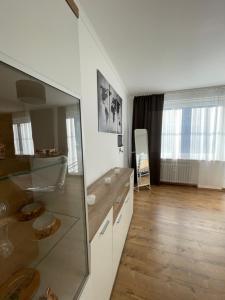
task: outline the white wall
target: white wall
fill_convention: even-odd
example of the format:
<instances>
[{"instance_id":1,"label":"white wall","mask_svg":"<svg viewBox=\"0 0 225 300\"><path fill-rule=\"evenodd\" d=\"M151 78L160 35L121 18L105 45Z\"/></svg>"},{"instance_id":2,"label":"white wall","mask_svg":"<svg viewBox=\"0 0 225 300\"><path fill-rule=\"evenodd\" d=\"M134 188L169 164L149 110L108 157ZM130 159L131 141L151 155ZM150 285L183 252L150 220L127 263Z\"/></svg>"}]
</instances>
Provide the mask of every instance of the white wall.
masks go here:
<instances>
[{"instance_id":1,"label":"white wall","mask_svg":"<svg viewBox=\"0 0 225 300\"><path fill-rule=\"evenodd\" d=\"M0 59L19 68L28 73L46 81L57 84L80 97L80 81L79 58L78 31L78 21L65 1L59 0L46 0L42 1L32 0L0 0Z\"/></svg>"},{"instance_id":2,"label":"white wall","mask_svg":"<svg viewBox=\"0 0 225 300\"><path fill-rule=\"evenodd\" d=\"M92 182L109 169L116 166L127 166L128 162L127 149L127 107L128 103L127 92L116 71L104 50L85 14L81 9L81 14L79 22L80 47L81 69L81 78L82 100L84 124L85 142L86 149L85 153L86 179L88 184ZM124 141L125 142L124 153L119 153L117 146L117 135L115 134L98 132L98 116L97 93L97 68L101 71L109 82L123 99L123 130L125 134Z\"/></svg>"},{"instance_id":3,"label":"white wall","mask_svg":"<svg viewBox=\"0 0 225 300\"><path fill-rule=\"evenodd\" d=\"M81 101L83 122L83 128L85 139L85 154L86 180L87 184L89 184L109 169L116 166L127 166L127 92L116 71L107 55L87 18L81 8L81 17L78 21L64 0L46 0L42 1L32 0L0 0L0 59L40 79L74 95L80 97L81 92L80 88L80 58L81 58L82 97ZM98 133L97 91L97 83L96 70L99 69L123 99L123 130L126 136L124 140L125 144L124 149L125 153L119 153L117 146L117 134L102 133ZM78 39L80 40L80 57L79 59L79 46ZM79 29L79 39L78 36L78 27Z\"/></svg>"},{"instance_id":4,"label":"white wall","mask_svg":"<svg viewBox=\"0 0 225 300\"><path fill-rule=\"evenodd\" d=\"M224 188L225 184L225 163L220 161L199 161L199 172L198 183L198 187L203 188L221 189Z\"/></svg>"}]
</instances>

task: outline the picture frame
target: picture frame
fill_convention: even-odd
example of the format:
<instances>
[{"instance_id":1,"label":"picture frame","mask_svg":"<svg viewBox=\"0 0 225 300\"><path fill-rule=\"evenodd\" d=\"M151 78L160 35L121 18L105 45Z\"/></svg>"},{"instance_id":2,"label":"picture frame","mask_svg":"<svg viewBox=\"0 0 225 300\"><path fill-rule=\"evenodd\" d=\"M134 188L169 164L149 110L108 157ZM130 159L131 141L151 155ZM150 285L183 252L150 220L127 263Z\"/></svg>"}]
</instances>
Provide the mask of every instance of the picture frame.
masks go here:
<instances>
[{"instance_id":1,"label":"picture frame","mask_svg":"<svg viewBox=\"0 0 225 300\"><path fill-rule=\"evenodd\" d=\"M101 132L113 133L118 134L122 134L122 127L123 129L122 122L122 99L113 87L109 83L103 74L97 69L97 84L98 106L98 131Z\"/></svg>"}]
</instances>

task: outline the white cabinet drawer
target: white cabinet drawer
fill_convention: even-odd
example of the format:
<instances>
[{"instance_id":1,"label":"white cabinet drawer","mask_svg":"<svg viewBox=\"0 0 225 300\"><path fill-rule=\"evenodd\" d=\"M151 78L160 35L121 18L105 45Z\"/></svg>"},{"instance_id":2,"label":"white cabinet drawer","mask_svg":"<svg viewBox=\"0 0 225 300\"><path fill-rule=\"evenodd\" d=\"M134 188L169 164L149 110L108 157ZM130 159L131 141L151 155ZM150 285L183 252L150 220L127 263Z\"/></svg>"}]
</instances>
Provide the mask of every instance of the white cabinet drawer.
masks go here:
<instances>
[{"instance_id":1,"label":"white cabinet drawer","mask_svg":"<svg viewBox=\"0 0 225 300\"><path fill-rule=\"evenodd\" d=\"M124 245L126 238L126 213L124 209L122 208L113 226L113 280L114 280L116 275L120 260Z\"/></svg>"},{"instance_id":2,"label":"white cabinet drawer","mask_svg":"<svg viewBox=\"0 0 225 300\"><path fill-rule=\"evenodd\" d=\"M132 216L131 201L130 192L129 192L126 198L118 216L113 226L113 279L116 279L115 278L120 261L124 246L129 228L130 222Z\"/></svg>"},{"instance_id":3,"label":"white cabinet drawer","mask_svg":"<svg viewBox=\"0 0 225 300\"><path fill-rule=\"evenodd\" d=\"M134 173L133 171L130 177L130 189L129 194L130 192L130 197L131 213L131 218L133 214L133 205L134 189Z\"/></svg>"},{"instance_id":4,"label":"white cabinet drawer","mask_svg":"<svg viewBox=\"0 0 225 300\"><path fill-rule=\"evenodd\" d=\"M111 209L95 236L91 243L91 271L92 287L93 295L91 300L109 300L111 292L113 282L112 275L112 237L113 215L113 209Z\"/></svg>"},{"instance_id":5,"label":"white cabinet drawer","mask_svg":"<svg viewBox=\"0 0 225 300\"><path fill-rule=\"evenodd\" d=\"M126 238L129 228L132 215L131 199L131 195L130 192L129 192L125 200L123 210L124 208L125 220L125 238Z\"/></svg>"},{"instance_id":6,"label":"white cabinet drawer","mask_svg":"<svg viewBox=\"0 0 225 300\"><path fill-rule=\"evenodd\" d=\"M132 217L133 211L133 186L134 176L132 172L130 179L130 183L128 178L127 186L130 185L130 189L125 200L118 216L114 224L113 223L113 207L110 211L93 239L91 243L91 274L88 282L81 296L80 300L109 300L114 280L116 276L121 257Z\"/></svg>"}]
</instances>

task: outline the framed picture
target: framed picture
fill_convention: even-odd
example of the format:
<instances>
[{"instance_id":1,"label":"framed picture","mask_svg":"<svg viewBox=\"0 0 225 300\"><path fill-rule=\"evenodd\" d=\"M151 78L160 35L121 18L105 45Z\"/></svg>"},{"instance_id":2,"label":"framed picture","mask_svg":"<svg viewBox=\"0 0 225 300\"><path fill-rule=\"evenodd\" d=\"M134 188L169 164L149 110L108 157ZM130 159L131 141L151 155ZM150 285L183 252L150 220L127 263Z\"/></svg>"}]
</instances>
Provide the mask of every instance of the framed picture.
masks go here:
<instances>
[{"instance_id":1,"label":"framed picture","mask_svg":"<svg viewBox=\"0 0 225 300\"><path fill-rule=\"evenodd\" d=\"M101 73L100 71L97 71L97 80L98 100L98 130L101 132L109 132L110 125L109 124L110 120L108 119L110 118L109 111L109 100L110 86L108 82L105 78Z\"/></svg>"},{"instance_id":2,"label":"framed picture","mask_svg":"<svg viewBox=\"0 0 225 300\"><path fill-rule=\"evenodd\" d=\"M122 133L122 99L115 90L109 83L101 72L97 69L97 80L98 102L98 130L101 132L117 133L120 134Z\"/></svg>"},{"instance_id":3,"label":"framed picture","mask_svg":"<svg viewBox=\"0 0 225 300\"><path fill-rule=\"evenodd\" d=\"M118 134L122 134L122 99L119 95L118 97L117 106L117 132Z\"/></svg>"},{"instance_id":4,"label":"framed picture","mask_svg":"<svg viewBox=\"0 0 225 300\"><path fill-rule=\"evenodd\" d=\"M110 85L110 99L109 104L110 102L109 111L109 132L116 133L117 133L117 107L118 97L119 97L115 90Z\"/></svg>"}]
</instances>

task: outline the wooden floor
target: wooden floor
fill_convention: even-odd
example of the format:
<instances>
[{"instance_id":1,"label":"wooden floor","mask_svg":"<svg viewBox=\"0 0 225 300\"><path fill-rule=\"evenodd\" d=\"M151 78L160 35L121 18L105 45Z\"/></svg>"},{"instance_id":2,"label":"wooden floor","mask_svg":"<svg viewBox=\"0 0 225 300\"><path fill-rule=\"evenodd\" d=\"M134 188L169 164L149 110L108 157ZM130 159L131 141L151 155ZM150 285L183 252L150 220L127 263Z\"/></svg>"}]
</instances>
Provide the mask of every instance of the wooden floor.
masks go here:
<instances>
[{"instance_id":1,"label":"wooden floor","mask_svg":"<svg viewBox=\"0 0 225 300\"><path fill-rule=\"evenodd\" d=\"M190 187L162 186L160 187L153 187L152 192L148 191L135 192L134 214L112 295L111 300L216 300L225 299L225 192L202 190Z\"/></svg>"}]
</instances>

